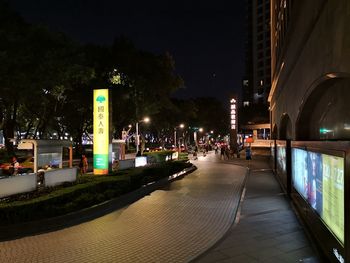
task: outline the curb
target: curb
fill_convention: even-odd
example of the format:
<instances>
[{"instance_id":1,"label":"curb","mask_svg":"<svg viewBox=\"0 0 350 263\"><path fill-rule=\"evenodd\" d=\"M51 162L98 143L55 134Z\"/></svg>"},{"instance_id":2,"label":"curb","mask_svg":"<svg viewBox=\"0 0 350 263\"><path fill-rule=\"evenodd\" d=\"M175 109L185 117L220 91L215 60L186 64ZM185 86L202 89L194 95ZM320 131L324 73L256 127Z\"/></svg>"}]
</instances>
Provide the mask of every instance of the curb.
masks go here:
<instances>
[{"instance_id":1,"label":"curb","mask_svg":"<svg viewBox=\"0 0 350 263\"><path fill-rule=\"evenodd\" d=\"M230 235L229 230L232 228L237 226L239 222L239 219L243 202L244 202L245 195L247 182L248 178L250 175L251 169L248 167L240 166L246 168L246 172L243 184L242 183L242 188L240 192L239 198L237 201L237 208L234 214L232 223L229 225L223 236L216 241L210 246L209 246L207 250L194 257L189 260L190 263L194 263L199 262L207 255L220 245L221 241L228 237ZM235 165L237 164L232 164Z\"/></svg>"},{"instance_id":2,"label":"curb","mask_svg":"<svg viewBox=\"0 0 350 263\"><path fill-rule=\"evenodd\" d=\"M129 193L120 196L93 206L67 214L55 217L43 219L35 221L26 222L12 225L0 226L0 242L7 241L33 235L37 235L53 231L59 230L89 221L105 215L123 207L136 201L156 190L178 179L182 178L186 175L194 171L198 168L194 164L193 166L185 169L177 173L146 185Z\"/></svg>"}]
</instances>

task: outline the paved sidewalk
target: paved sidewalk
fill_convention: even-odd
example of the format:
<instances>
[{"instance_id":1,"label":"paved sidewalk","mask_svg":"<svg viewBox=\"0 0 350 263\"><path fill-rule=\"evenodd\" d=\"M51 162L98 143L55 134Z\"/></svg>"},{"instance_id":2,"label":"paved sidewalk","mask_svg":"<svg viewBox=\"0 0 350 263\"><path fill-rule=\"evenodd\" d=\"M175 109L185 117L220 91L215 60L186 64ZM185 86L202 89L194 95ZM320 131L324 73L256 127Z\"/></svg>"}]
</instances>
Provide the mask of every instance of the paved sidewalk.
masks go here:
<instances>
[{"instance_id":1,"label":"paved sidewalk","mask_svg":"<svg viewBox=\"0 0 350 263\"><path fill-rule=\"evenodd\" d=\"M108 262L112 263L121 262L129 263L136 262L187 262L203 253L223 237L232 224L234 220L247 172L246 168L221 163L209 162L201 156L196 163L198 170L158 190L130 205L93 220L77 225L56 231L0 242L0 262L12 263L25 262Z\"/></svg>"},{"instance_id":2,"label":"paved sidewalk","mask_svg":"<svg viewBox=\"0 0 350 263\"><path fill-rule=\"evenodd\" d=\"M254 155L252 161L246 161L242 155L242 158L222 162L229 162L244 166L249 166L250 170L240 208L236 218L235 222L223 238L209 250L193 262L205 263L218 262L218 263L235 262L242 262L246 263L255 262L277 263L284 262L303 262L312 263L321 262L316 255L316 251L314 251L288 200L283 193L268 164L268 157ZM220 158L214 155L214 158Z\"/></svg>"}]
</instances>

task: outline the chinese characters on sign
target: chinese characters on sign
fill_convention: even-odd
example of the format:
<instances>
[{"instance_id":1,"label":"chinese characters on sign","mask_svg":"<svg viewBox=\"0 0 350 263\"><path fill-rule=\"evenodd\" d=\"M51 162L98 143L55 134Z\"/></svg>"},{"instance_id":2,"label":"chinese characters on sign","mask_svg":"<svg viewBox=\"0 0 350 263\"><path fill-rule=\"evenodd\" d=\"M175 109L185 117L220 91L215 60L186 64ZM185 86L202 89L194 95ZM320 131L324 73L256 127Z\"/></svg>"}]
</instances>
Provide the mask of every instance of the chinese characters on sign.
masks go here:
<instances>
[{"instance_id":1,"label":"chinese characters on sign","mask_svg":"<svg viewBox=\"0 0 350 263\"><path fill-rule=\"evenodd\" d=\"M236 99L233 99L233 97L230 101L230 107L231 113L230 111L231 119L231 128L232 130L236 130L237 119L236 108Z\"/></svg>"},{"instance_id":2,"label":"chinese characters on sign","mask_svg":"<svg viewBox=\"0 0 350 263\"><path fill-rule=\"evenodd\" d=\"M104 106L99 106L98 109L98 118L99 122L98 127L98 134L103 134L104 132L103 127L104 111Z\"/></svg>"},{"instance_id":3,"label":"chinese characters on sign","mask_svg":"<svg viewBox=\"0 0 350 263\"><path fill-rule=\"evenodd\" d=\"M94 120L93 124L94 130L94 142L93 147L94 159L93 157L94 174L107 174L109 165L109 115L109 98L108 89L95 89L94 92Z\"/></svg>"}]
</instances>

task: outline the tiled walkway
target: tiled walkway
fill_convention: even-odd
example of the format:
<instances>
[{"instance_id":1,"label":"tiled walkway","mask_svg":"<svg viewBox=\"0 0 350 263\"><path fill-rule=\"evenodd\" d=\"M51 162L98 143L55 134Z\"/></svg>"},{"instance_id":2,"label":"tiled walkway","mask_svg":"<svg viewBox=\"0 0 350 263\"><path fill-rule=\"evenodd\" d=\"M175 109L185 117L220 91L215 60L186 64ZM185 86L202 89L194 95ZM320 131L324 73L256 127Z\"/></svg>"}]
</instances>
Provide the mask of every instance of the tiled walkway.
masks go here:
<instances>
[{"instance_id":1,"label":"tiled walkway","mask_svg":"<svg viewBox=\"0 0 350 263\"><path fill-rule=\"evenodd\" d=\"M208 162L202 157L196 163L198 170L180 180L174 182L164 189L159 190L124 208L97 219L78 225L61 230L44 234L26 237L10 241L0 242L0 262L119 262L187 262L203 253L219 240L228 230L234 220L247 171L247 168L227 164Z\"/></svg>"},{"instance_id":2,"label":"tiled walkway","mask_svg":"<svg viewBox=\"0 0 350 263\"><path fill-rule=\"evenodd\" d=\"M212 248L198 258L195 262L205 263L214 262L222 263L235 262L239 263L262 262L268 263L299 262L303 262L314 263L319 261L293 211L288 200L283 194L277 181L268 166L267 157L256 156L250 163L242 158L231 161L239 165L250 166L251 171L248 177L244 197L235 222L222 240L221 240Z\"/></svg>"}]
</instances>

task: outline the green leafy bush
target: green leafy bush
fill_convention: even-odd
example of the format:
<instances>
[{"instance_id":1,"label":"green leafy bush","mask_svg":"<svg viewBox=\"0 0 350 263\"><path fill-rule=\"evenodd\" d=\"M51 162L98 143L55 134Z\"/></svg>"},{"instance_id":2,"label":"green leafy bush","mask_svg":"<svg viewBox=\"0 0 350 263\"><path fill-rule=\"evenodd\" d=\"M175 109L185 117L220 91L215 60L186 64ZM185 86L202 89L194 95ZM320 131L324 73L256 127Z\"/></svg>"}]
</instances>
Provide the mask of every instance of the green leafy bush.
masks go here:
<instances>
[{"instance_id":1,"label":"green leafy bush","mask_svg":"<svg viewBox=\"0 0 350 263\"><path fill-rule=\"evenodd\" d=\"M169 156L171 161L171 157L174 152L175 151L168 150L164 150L164 151L146 152L143 154L148 157L148 162L153 164L155 163L159 163L167 161L166 157L168 156L169 159Z\"/></svg>"},{"instance_id":2,"label":"green leafy bush","mask_svg":"<svg viewBox=\"0 0 350 263\"><path fill-rule=\"evenodd\" d=\"M146 167L142 167L128 170L105 176L82 176L77 184L55 189L41 196L34 195L34 198L26 200L20 200L4 203L0 203L0 223L7 224L34 220L61 215L82 209L114 198L131 191L139 188L143 185L173 174L191 166L190 163L180 162L168 162Z\"/></svg>"}]
</instances>

